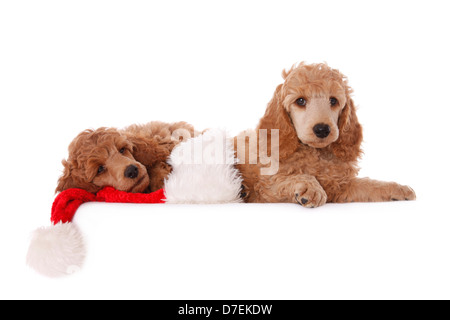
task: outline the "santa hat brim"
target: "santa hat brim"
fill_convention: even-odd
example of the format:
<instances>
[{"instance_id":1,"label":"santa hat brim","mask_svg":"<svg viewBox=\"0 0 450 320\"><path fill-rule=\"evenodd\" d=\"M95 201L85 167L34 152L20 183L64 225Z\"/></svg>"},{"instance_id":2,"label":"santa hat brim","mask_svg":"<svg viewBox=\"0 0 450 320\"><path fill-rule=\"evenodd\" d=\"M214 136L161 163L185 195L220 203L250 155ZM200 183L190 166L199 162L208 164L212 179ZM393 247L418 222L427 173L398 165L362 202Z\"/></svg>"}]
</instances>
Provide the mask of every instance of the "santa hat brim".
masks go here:
<instances>
[{"instance_id":1,"label":"santa hat brim","mask_svg":"<svg viewBox=\"0 0 450 320\"><path fill-rule=\"evenodd\" d=\"M168 163L172 166L173 170L165 182L165 192L166 202L172 204L208 204L231 203L242 202L241 196L242 178L240 173L235 166L237 160L235 156L234 145L233 139L229 138L225 130L219 129L213 129L205 132L199 136L188 140L175 147L170 156Z\"/></svg>"}]
</instances>

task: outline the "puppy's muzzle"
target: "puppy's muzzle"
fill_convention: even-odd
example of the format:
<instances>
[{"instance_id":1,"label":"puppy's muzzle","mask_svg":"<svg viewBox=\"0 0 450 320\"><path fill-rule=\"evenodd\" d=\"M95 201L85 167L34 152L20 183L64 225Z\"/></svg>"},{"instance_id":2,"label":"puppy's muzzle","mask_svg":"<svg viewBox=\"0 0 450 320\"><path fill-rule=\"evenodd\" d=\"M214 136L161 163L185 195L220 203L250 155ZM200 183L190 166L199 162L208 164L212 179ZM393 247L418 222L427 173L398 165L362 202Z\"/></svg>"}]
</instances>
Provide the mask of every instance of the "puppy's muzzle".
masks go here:
<instances>
[{"instance_id":1,"label":"puppy's muzzle","mask_svg":"<svg viewBox=\"0 0 450 320\"><path fill-rule=\"evenodd\" d=\"M317 137L322 139L325 138L330 134L331 130L330 126L326 124L320 123L322 124L317 124L313 127L313 131L314 133Z\"/></svg>"},{"instance_id":2,"label":"puppy's muzzle","mask_svg":"<svg viewBox=\"0 0 450 320\"><path fill-rule=\"evenodd\" d=\"M133 179L137 178L139 174L139 170L136 166L132 165L131 165L127 167L124 173L124 175L126 178Z\"/></svg>"}]
</instances>

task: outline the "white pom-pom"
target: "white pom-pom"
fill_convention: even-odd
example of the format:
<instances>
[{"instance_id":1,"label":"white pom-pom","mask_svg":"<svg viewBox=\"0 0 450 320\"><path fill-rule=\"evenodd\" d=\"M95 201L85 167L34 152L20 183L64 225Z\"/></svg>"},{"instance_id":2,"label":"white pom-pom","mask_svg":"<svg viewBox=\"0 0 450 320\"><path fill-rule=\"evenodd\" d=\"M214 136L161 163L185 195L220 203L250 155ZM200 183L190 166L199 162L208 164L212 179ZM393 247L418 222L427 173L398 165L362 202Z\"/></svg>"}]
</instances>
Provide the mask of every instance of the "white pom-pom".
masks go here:
<instances>
[{"instance_id":1,"label":"white pom-pom","mask_svg":"<svg viewBox=\"0 0 450 320\"><path fill-rule=\"evenodd\" d=\"M41 274L51 277L59 277L73 273L81 268L86 254L82 236L78 228L72 223L59 223L49 227L40 228L34 231L29 248L27 256L27 264Z\"/></svg>"}]
</instances>

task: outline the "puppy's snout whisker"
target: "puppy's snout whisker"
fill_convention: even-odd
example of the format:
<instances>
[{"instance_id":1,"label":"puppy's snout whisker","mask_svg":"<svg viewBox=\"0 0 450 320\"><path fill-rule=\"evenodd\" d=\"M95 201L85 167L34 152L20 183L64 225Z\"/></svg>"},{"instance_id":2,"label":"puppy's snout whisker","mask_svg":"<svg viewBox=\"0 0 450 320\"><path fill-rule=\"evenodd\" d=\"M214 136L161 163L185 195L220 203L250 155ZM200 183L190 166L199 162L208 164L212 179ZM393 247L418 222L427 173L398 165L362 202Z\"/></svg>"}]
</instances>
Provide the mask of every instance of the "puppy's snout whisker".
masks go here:
<instances>
[{"instance_id":1,"label":"puppy's snout whisker","mask_svg":"<svg viewBox=\"0 0 450 320\"><path fill-rule=\"evenodd\" d=\"M319 138L326 138L331 133L331 129L329 125L321 123L314 126L313 129L314 134Z\"/></svg>"},{"instance_id":2,"label":"puppy's snout whisker","mask_svg":"<svg viewBox=\"0 0 450 320\"><path fill-rule=\"evenodd\" d=\"M139 169L135 165L131 165L127 167L124 173L125 177L130 179L134 179L138 177L139 173Z\"/></svg>"}]
</instances>

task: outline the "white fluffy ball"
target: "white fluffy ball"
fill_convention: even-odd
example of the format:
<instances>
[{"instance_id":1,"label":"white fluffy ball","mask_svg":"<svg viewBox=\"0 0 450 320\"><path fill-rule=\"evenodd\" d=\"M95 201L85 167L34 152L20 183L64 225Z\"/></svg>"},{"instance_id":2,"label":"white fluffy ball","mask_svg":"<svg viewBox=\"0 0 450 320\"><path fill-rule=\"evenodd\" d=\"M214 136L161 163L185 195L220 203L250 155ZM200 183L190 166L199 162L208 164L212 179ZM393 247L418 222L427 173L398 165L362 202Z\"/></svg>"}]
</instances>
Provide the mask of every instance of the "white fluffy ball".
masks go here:
<instances>
[{"instance_id":1,"label":"white fluffy ball","mask_svg":"<svg viewBox=\"0 0 450 320\"><path fill-rule=\"evenodd\" d=\"M70 274L80 269L83 263L86 254L82 236L78 228L72 223L59 223L49 227L40 228L34 231L29 248L27 256L27 264L41 274L51 277L58 277Z\"/></svg>"}]
</instances>

